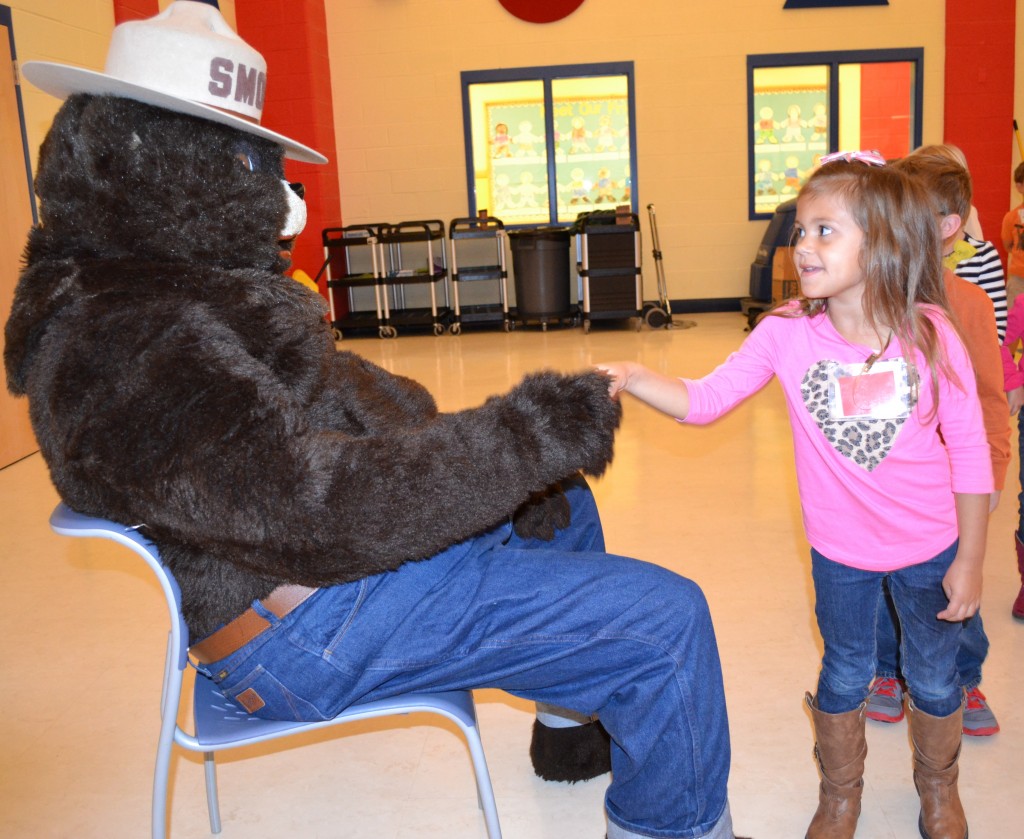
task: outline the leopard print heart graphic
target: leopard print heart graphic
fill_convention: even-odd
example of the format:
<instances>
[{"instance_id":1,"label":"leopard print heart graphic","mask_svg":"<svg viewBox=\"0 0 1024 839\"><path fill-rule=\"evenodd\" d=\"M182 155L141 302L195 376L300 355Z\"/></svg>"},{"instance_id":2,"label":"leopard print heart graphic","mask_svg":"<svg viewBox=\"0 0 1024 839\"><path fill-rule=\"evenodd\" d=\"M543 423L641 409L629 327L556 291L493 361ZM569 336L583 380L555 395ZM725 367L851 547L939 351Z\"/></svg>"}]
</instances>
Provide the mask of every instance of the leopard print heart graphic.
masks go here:
<instances>
[{"instance_id":1,"label":"leopard print heart graphic","mask_svg":"<svg viewBox=\"0 0 1024 839\"><path fill-rule=\"evenodd\" d=\"M890 452L906 417L881 419L863 418L834 420L829 405L829 385L835 380L836 372L840 366L836 361L824 360L808 369L801 383L801 392L804 405L827 440L834 449L857 465L869 472L878 467Z\"/></svg>"}]
</instances>

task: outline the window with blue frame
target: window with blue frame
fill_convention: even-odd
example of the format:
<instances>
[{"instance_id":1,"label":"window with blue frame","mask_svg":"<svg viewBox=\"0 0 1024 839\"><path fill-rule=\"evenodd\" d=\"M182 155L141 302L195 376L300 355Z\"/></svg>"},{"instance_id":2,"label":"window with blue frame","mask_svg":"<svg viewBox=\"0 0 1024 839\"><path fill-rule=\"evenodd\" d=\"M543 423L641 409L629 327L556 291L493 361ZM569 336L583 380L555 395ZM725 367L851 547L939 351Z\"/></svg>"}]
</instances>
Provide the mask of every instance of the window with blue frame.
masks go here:
<instances>
[{"instance_id":1,"label":"window with blue frame","mask_svg":"<svg viewBox=\"0 0 1024 839\"><path fill-rule=\"evenodd\" d=\"M793 198L822 156L830 151L872 149L889 158L902 157L921 144L921 110L923 83L923 48L911 48L823 53L797 53L748 56L748 153L749 219L770 218L778 205Z\"/></svg>"},{"instance_id":2,"label":"window with blue frame","mask_svg":"<svg viewBox=\"0 0 1024 839\"><path fill-rule=\"evenodd\" d=\"M634 81L632 61L582 65L571 65L465 72L461 73L469 212L472 217L484 211L501 219L507 225L570 224L582 213L628 205L634 213L638 204L636 188Z\"/></svg>"}]
</instances>

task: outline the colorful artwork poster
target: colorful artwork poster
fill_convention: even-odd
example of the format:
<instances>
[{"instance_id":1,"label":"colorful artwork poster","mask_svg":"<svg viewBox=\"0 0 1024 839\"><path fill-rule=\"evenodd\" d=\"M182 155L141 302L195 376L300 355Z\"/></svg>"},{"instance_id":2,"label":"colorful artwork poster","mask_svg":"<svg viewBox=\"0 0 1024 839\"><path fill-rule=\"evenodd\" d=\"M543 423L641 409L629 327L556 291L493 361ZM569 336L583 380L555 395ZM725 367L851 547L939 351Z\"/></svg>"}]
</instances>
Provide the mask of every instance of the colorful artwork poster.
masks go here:
<instances>
[{"instance_id":1,"label":"colorful artwork poster","mask_svg":"<svg viewBox=\"0 0 1024 839\"><path fill-rule=\"evenodd\" d=\"M794 197L828 148L829 117L827 89L823 86L803 88L754 88L754 120L751 137L754 153L754 170L751 175L755 212L771 214L779 204Z\"/></svg>"},{"instance_id":2,"label":"colorful artwork poster","mask_svg":"<svg viewBox=\"0 0 1024 839\"><path fill-rule=\"evenodd\" d=\"M547 150L553 147L556 167L557 220L573 221L580 212L613 208L631 200L629 117L626 96L603 96L556 99L552 106L554 135L550 144L544 133L543 103L535 101L489 103L486 107L489 157L485 191L487 208L506 223L529 224L550 221Z\"/></svg>"},{"instance_id":3,"label":"colorful artwork poster","mask_svg":"<svg viewBox=\"0 0 1024 839\"><path fill-rule=\"evenodd\" d=\"M480 206L486 206L492 214L508 223L539 223L549 220L547 172L547 141L544 132L544 109L541 101L492 103L486 107L489 142L489 156L486 203Z\"/></svg>"},{"instance_id":4,"label":"colorful artwork poster","mask_svg":"<svg viewBox=\"0 0 1024 839\"><path fill-rule=\"evenodd\" d=\"M558 220L563 222L574 221L580 213L614 208L631 202L630 129L627 97L618 96L556 99L553 105L558 212Z\"/></svg>"}]
</instances>

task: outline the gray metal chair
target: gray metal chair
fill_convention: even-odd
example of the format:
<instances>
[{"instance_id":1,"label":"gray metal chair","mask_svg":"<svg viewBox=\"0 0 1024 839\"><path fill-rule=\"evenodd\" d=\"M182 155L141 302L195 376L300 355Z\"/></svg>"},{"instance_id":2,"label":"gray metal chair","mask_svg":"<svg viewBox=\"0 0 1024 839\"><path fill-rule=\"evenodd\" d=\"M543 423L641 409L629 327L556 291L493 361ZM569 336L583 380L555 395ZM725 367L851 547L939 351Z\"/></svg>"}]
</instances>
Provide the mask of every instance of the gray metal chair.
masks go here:
<instances>
[{"instance_id":1,"label":"gray metal chair","mask_svg":"<svg viewBox=\"0 0 1024 839\"><path fill-rule=\"evenodd\" d=\"M266 720L250 715L224 697L212 680L197 672L194 689L194 734L187 733L177 723L184 671L188 664L188 630L181 613L179 588L171 572L162 564L157 548L136 530L110 521L82 515L60 503L50 517L52 530L65 536L106 538L129 548L142 558L156 575L166 599L170 621L160 713L162 719L157 749L152 802L152 838L161 839L166 835L169 769L173 745L203 754L211 832L221 831L215 761L215 751L241 747L298 733L364 719L416 712L436 713L455 722L465 735L473 762L478 795L489 839L500 839L501 834L496 805L477 724L474 700L470 691L409 694L350 707L330 721L307 722Z\"/></svg>"}]
</instances>

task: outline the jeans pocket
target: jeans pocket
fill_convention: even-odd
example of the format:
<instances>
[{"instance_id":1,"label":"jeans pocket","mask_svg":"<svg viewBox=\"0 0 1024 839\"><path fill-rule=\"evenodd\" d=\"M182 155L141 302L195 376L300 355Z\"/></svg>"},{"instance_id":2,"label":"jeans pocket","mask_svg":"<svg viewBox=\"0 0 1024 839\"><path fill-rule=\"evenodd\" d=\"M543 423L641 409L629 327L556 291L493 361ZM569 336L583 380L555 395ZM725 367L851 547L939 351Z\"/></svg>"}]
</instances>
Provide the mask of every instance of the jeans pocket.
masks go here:
<instances>
[{"instance_id":1,"label":"jeans pocket","mask_svg":"<svg viewBox=\"0 0 1024 839\"><path fill-rule=\"evenodd\" d=\"M258 665L236 677L234 673L219 684L221 691L252 715L268 719L303 721L319 721L330 719L331 715L323 713L314 703L305 698L278 679L262 665Z\"/></svg>"}]
</instances>

